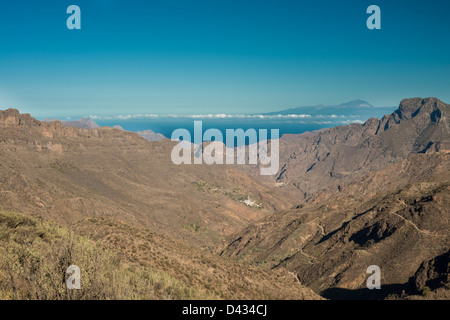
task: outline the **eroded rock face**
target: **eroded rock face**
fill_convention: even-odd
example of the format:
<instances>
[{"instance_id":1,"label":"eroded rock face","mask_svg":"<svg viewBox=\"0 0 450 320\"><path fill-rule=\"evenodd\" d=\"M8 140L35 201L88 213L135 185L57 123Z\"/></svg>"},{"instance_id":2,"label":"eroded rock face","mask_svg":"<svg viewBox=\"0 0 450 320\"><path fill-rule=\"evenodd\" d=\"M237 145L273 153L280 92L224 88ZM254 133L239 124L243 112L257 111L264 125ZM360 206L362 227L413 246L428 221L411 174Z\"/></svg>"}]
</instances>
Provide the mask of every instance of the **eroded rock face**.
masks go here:
<instances>
[{"instance_id":1,"label":"eroded rock face","mask_svg":"<svg viewBox=\"0 0 450 320\"><path fill-rule=\"evenodd\" d=\"M435 290L447 286L448 288L450 281L450 251L449 251L432 259L424 261L420 266L414 275L410 280L410 284L415 291L419 293L423 293L426 288L431 290Z\"/></svg>"},{"instance_id":2,"label":"eroded rock face","mask_svg":"<svg viewBox=\"0 0 450 320\"><path fill-rule=\"evenodd\" d=\"M10 108L4 111L0 111L0 126L5 127L35 127L40 125L40 121L37 120L30 116L30 114L20 114L18 110Z\"/></svg>"}]
</instances>

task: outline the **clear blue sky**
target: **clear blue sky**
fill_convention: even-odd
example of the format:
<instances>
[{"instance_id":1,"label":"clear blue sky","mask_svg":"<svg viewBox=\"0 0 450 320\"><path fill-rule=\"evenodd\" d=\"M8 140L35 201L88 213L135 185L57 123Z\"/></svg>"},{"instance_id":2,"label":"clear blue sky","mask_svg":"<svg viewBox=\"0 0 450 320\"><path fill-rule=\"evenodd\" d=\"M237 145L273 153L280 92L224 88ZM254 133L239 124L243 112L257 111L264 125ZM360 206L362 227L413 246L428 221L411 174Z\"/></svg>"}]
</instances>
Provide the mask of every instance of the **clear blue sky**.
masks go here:
<instances>
[{"instance_id":1,"label":"clear blue sky","mask_svg":"<svg viewBox=\"0 0 450 320\"><path fill-rule=\"evenodd\" d=\"M358 98L366 100L377 106L397 105L403 97L435 96L450 103L450 1L440 0L417 1L411 0L317 0L313 1L261 0L127 0L0 1L0 108L14 107L37 116L73 116L95 114L154 113L250 113L272 111L305 105L334 104ZM382 13L382 30L366 29L366 8L372 4L380 5ZM82 13L82 30L68 30L66 8L72 4L80 6Z\"/></svg>"}]
</instances>

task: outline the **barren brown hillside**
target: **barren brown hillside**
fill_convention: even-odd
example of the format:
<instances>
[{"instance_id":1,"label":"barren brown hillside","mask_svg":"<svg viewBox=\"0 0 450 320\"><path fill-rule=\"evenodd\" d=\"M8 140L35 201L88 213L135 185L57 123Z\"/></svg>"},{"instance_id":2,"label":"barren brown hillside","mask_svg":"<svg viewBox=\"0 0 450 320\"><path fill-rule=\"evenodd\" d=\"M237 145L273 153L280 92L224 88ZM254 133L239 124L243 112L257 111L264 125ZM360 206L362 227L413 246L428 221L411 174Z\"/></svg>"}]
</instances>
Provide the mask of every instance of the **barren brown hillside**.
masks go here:
<instances>
[{"instance_id":1,"label":"barren brown hillside","mask_svg":"<svg viewBox=\"0 0 450 320\"><path fill-rule=\"evenodd\" d=\"M225 235L235 232L252 221L256 221L272 211L290 208L294 203L277 190L271 190L240 170L229 166L185 165L177 166L172 163L170 153L174 143L168 141L150 142L133 133L110 128L90 129L66 128L60 122L42 123L27 115L20 114L17 110L0 111L0 204L4 210L37 213L67 225L85 217L100 216L113 217L135 226L144 226L162 233L201 245L215 244ZM260 203L261 207L249 207L241 201L248 199Z\"/></svg>"},{"instance_id":2,"label":"barren brown hillside","mask_svg":"<svg viewBox=\"0 0 450 320\"><path fill-rule=\"evenodd\" d=\"M297 209L267 217L238 234L222 252L221 256L234 257L247 263L255 263L270 269L286 268L294 272L302 283L329 298L384 298L389 295L414 294L417 290L409 281L423 262L448 251L450 247L450 155L446 153L414 154L403 161L387 168L364 176L361 180L343 186L341 191L331 194L322 194L312 203L301 206ZM382 291L367 290L365 282L367 277L366 270L369 265L379 265L382 271ZM448 292L448 281L435 285L434 289ZM438 293L442 297L448 294Z\"/></svg>"},{"instance_id":3,"label":"barren brown hillside","mask_svg":"<svg viewBox=\"0 0 450 320\"><path fill-rule=\"evenodd\" d=\"M285 270L275 273L229 261L212 254L210 248L225 236L274 211L291 205L289 199L270 190L236 168L201 166L174 166L169 158L173 143L169 141L149 142L136 134L110 128L84 129L64 127L60 122L42 123L29 116L10 109L0 113L0 204L3 211L0 216L0 251L2 255L0 266L0 298L13 299L61 299L72 298L95 299L192 299L319 299L318 295L301 285L295 277ZM80 265L85 273L86 290L80 296L67 296L64 287L65 268L72 264ZM249 198L259 202L261 207L249 207L242 201ZM109 271L102 277L96 277L95 271L100 269ZM113 286L101 282L112 282Z\"/></svg>"},{"instance_id":4,"label":"barren brown hillside","mask_svg":"<svg viewBox=\"0 0 450 320\"><path fill-rule=\"evenodd\" d=\"M371 118L365 124L354 124L297 135L283 136L280 141L280 170L275 177L259 176L255 166L239 165L173 165L170 156L174 141L147 141L137 134L112 128L83 129L65 126L59 121L44 123L12 109L0 112L0 249L6 257L0 267L0 294L7 298L29 297L38 299L53 296L68 298L59 293L60 287L49 287L48 296L39 296L37 283L27 275L35 260L43 261L57 273L64 269L48 260L48 254L57 256L65 264L87 259L82 250L84 241L96 252L108 250L108 255L103 257L111 269L110 277L117 277L113 266L119 266L120 276L128 279L119 292L107 287L108 296L96 293L93 298L131 298L133 290L128 281L139 283L141 290L134 298L190 298L317 299L319 294L327 298L440 298L448 296L448 251L450 247L450 132L448 118L450 106L435 98L403 99L398 110L380 119ZM382 270L382 291L365 289L366 267L377 264ZM79 251L69 258L59 255L67 246L62 234L69 234ZM14 292L15 278L23 285L20 292ZM37 269L37 276L47 277L45 269ZM54 246L63 248L55 254ZM137 271L143 277L134 278Z\"/></svg>"}]
</instances>

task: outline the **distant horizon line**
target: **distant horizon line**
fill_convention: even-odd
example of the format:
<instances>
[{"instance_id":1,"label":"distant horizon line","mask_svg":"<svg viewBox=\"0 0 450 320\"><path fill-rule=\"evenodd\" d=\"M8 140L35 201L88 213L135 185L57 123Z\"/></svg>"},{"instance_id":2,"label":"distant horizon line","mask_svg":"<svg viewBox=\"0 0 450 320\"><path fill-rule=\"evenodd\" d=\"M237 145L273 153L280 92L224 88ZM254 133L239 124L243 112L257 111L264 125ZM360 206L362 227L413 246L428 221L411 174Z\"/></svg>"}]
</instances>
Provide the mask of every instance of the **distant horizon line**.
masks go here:
<instances>
[{"instance_id":1,"label":"distant horizon line","mask_svg":"<svg viewBox=\"0 0 450 320\"><path fill-rule=\"evenodd\" d=\"M214 113L144 113L140 112L124 114L118 113L105 113L78 115L56 116L60 118L69 120L86 118L96 120L123 120L134 119L179 118L208 119L230 119L234 118L263 119L276 119L315 118L319 118L330 117L334 118L339 117L353 117L351 116L342 116L337 114L325 115L311 115L307 113L300 114L296 113L288 114L283 114L283 113L293 109L326 107L334 108L356 102L361 102L374 109L380 109L397 108L399 104L390 106L375 106L365 100L359 99L354 99L347 102L336 104L320 104L308 106L301 106L289 108L279 108L275 111L269 111L257 114L258 113L241 112L243 113L222 113L220 112ZM45 116L40 116L41 119L57 119L47 115ZM281 114L277 114L278 111Z\"/></svg>"},{"instance_id":2,"label":"distant horizon line","mask_svg":"<svg viewBox=\"0 0 450 320\"><path fill-rule=\"evenodd\" d=\"M285 113L291 110L306 108L310 108L312 110L323 107L328 108L336 108L336 110L345 110L345 108L340 109L339 107L356 102L361 102L368 105L364 107L369 107L373 110L394 109L398 108L400 103L389 106L375 106L364 100L358 99L354 99L347 102L338 104L320 104L308 106L302 106L284 109L278 108L278 111L267 111L259 114L255 113L202 113L144 113L140 112L124 114L125 113L108 113L86 114L88 113L59 114L51 115L43 113L26 110L20 111L21 108L16 106L0 107L1 110L16 109L23 113L28 113L39 120L51 120L74 121L81 119L106 120L120 120L143 119L181 118L204 119L282 119L339 118L355 118L362 115L342 115L338 112L331 114L317 114L301 113ZM419 98L423 99L434 98L432 97L423 98L419 97L409 97L400 100ZM367 111L367 108L361 108L361 111ZM349 108L356 108L359 106L353 106Z\"/></svg>"}]
</instances>

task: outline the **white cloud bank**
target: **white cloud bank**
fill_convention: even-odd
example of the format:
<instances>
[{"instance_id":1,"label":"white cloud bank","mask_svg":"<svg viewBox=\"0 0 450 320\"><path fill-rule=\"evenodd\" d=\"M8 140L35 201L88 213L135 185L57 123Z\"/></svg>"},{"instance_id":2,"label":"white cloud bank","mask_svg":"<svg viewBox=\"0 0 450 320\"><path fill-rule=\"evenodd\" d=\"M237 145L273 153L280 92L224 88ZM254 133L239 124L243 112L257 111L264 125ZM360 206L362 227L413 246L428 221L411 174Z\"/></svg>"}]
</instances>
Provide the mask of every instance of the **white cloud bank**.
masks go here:
<instances>
[{"instance_id":1,"label":"white cloud bank","mask_svg":"<svg viewBox=\"0 0 450 320\"><path fill-rule=\"evenodd\" d=\"M112 115L108 116L102 115L89 115L89 119L90 118L94 120L117 120L144 119L162 119L166 118L203 119L270 119L274 120L279 119L334 119L350 118L351 116L347 117L343 116L333 115L326 116L322 115L314 116L307 114L268 115L256 114L194 114L190 115L170 114L129 114L127 115Z\"/></svg>"}]
</instances>

